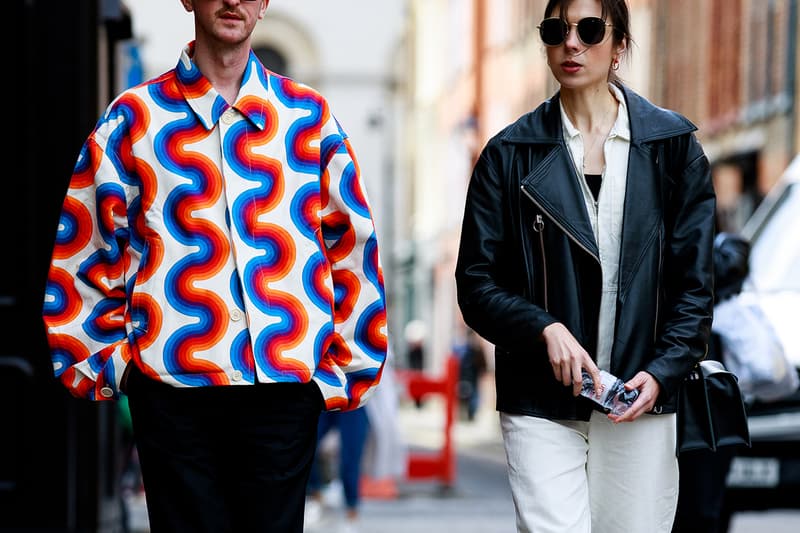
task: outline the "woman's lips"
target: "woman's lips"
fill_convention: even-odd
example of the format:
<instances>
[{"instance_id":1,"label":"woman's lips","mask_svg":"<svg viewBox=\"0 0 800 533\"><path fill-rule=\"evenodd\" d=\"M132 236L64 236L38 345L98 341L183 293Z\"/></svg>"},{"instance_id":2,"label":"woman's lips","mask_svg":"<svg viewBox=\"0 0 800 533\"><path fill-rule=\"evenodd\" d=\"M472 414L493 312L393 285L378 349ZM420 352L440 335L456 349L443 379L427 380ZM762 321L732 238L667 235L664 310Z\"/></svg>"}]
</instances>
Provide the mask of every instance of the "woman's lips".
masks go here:
<instances>
[{"instance_id":1,"label":"woman's lips","mask_svg":"<svg viewBox=\"0 0 800 533\"><path fill-rule=\"evenodd\" d=\"M570 74L575 73L581 69L582 65L578 63L569 61L561 63L561 69Z\"/></svg>"}]
</instances>

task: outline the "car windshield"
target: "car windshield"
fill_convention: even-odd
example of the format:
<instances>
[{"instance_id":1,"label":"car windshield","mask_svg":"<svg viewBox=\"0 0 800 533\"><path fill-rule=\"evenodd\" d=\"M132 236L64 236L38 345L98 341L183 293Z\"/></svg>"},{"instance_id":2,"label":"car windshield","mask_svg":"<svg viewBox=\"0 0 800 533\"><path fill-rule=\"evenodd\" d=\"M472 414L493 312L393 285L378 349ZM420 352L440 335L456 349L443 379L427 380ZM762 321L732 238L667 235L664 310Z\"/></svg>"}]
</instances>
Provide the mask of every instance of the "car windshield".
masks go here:
<instances>
[{"instance_id":1,"label":"car windshield","mask_svg":"<svg viewBox=\"0 0 800 533\"><path fill-rule=\"evenodd\" d=\"M750 280L759 292L768 292L788 290L795 291L800 290L800 183L793 183L787 187L777 207L753 244L750 260L751 275Z\"/></svg>"}]
</instances>

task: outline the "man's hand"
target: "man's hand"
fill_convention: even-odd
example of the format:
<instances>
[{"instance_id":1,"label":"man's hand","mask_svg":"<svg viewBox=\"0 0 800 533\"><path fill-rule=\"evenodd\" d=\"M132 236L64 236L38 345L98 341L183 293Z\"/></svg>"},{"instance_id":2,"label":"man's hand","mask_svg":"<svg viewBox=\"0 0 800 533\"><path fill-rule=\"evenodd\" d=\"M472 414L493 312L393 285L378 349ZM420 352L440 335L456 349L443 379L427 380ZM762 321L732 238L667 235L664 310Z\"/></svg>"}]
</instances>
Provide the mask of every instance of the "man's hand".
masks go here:
<instances>
[{"instance_id":1,"label":"man's hand","mask_svg":"<svg viewBox=\"0 0 800 533\"><path fill-rule=\"evenodd\" d=\"M625 385L626 390L638 389L639 393L638 398L624 414L620 416L609 414L608 416L614 423L627 422L633 421L643 414L652 410L661 391L659 382L650 374L644 371L640 371L630 380Z\"/></svg>"},{"instance_id":2,"label":"man's hand","mask_svg":"<svg viewBox=\"0 0 800 533\"><path fill-rule=\"evenodd\" d=\"M566 386L572 386L574 396L579 396L582 385L582 369L586 370L592 377L593 383L600 385L601 381L599 369L586 351L563 324L557 322L549 325L542 331L542 336L547 348L548 357L556 379ZM602 391L600 387L596 386L594 392L599 397Z\"/></svg>"}]
</instances>

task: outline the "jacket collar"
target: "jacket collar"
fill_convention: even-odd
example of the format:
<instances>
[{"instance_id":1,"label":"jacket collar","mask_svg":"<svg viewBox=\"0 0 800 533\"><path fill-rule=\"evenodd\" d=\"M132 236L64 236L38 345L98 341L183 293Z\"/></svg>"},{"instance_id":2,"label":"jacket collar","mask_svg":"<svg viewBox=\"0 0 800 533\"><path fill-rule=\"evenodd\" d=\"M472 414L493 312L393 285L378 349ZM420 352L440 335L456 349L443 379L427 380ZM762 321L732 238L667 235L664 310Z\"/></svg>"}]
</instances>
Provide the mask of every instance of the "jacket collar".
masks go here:
<instances>
[{"instance_id":1,"label":"jacket collar","mask_svg":"<svg viewBox=\"0 0 800 533\"><path fill-rule=\"evenodd\" d=\"M696 126L686 118L672 111L658 107L625 86L620 84L616 86L624 97L629 116L630 144L637 145L696 131ZM562 141L563 135L560 105L560 92L541 104L538 108L522 117L504 131L500 136L501 141L511 143L557 144Z\"/></svg>"},{"instance_id":2,"label":"jacket collar","mask_svg":"<svg viewBox=\"0 0 800 533\"><path fill-rule=\"evenodd\" d=\"M552 145L553 149L522 178L520 183L524 193L577 243L600 263L599 253L581 188L577 179L563 179L564 176L578 176L563 139L562 122L559 99L557 94L532 112L522 117L500 134L500 140L507 143L544 144ZM620 259L620 290L624 291L637 268L638 258L657 231L661 211L658 178L652 169L651 147L645 143L695 131L695 126L677 113L659 108L633 92L622 87L630 123L630 145L625 206L623 215L622 248Z\"/></svg>"},{"instance_id":3,"label":"jacket collar","mask_svg":"<svg viewBox=\"0 0 800 533\"><path fill-rule=\"evenodd\" d=\"M608 134L609 137L618 137L630 142L630 133L629 116L625 99L621 89L613 84L608 85L614 93L615 97L618 102L618 115ZM569 118L563 105L560 105L560 114L563 126L565 139L572 139L581 134L579 130L573 125Z\"/></svg>"},{"instance_id":4,"label":"jacket collar","mask_svg":"<svg viewBox=\"0 0 800 533\"><path fill-rule=\"evenodd\" d=\"M236 102L231 107L214 88L192 60L194 49L194 42L190 42L183 50L178 63L175 69L178 87L187 103L207 130L213 129L222 114L230 107L235 108L257 128L262 131L267 123L269 77L273 75L264 68L253 51L251 50Z\"/></svg>"}]
</instances>

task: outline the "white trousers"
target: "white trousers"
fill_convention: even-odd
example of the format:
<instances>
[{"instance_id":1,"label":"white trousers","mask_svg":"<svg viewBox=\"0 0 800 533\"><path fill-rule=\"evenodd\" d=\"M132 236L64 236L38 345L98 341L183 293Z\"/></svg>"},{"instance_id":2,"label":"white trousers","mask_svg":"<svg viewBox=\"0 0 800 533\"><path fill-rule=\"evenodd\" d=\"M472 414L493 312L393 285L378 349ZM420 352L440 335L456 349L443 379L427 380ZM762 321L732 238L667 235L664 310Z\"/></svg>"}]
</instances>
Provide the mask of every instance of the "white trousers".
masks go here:
<instances>
[{"instance_id":1,"label":"white trousers","mask_svg":"<svg viewBox=\"0 0 800 533\"><path fill-rule=\"evenodd\" d=\"M603 413L593 412L589 421L556 421L529 416L500 413L500 419L512 494L515 506L518 533L670 533L675 515L678 493L678 463L675 453L676 415L644 415L632 423L613 424Z\"/></svg>"}]
</instances>

